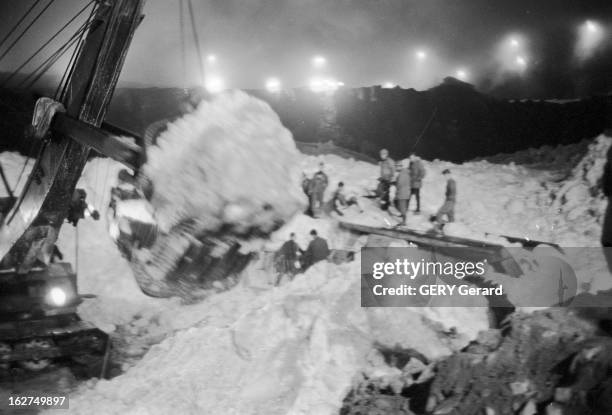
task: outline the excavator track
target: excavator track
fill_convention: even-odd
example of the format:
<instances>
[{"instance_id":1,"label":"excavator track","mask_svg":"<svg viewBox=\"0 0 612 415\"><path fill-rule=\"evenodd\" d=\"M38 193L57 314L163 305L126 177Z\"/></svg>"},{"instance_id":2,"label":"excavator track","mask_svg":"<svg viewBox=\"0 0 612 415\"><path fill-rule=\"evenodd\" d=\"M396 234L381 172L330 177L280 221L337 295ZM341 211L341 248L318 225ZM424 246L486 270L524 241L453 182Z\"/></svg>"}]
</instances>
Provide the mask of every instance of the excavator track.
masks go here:
<instances>
[{"instance_id":1,"label":"excavator track","mask_svg":"<svg viewBox=\"0 0 612 415\"><path fill-rule=\"evenodd\" d=\"M82 320L75 314L70 314L40 319L0 323L0 376L4 377L11 376L14 369L20 368L33 372L44 370L55 362L61 360L70 360L75 364L81 366L81 371L86 371L92 376L102 376L109 345L108 335L89 323Z\"/></svg>"}]
</instances>

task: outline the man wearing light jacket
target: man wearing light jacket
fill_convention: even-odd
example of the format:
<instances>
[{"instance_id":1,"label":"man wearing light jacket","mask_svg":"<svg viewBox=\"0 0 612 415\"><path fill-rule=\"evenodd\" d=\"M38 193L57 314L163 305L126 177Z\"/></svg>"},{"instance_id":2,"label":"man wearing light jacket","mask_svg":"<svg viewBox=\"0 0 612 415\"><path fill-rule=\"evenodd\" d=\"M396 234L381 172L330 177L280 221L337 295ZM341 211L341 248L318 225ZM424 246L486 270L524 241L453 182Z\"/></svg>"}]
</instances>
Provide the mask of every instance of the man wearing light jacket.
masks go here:
<instances>
[{"instance_id":1,"label":"man wearing light jacket","mask_svg":"<svg viewBox=\"0 0 612 415\"><path fill-rule=\"evenodd\" d=\"M410 176L411 186L410 195L408 199L407 206L407 210L409 207L410 201L414 195L416 199L416 208L415 213L420 213L420 190L422 186L422 180L424 179L426 172L423 163L418 156L411 152L410 157Z\"/></svg>"},{"instance_id":2,"label":"man wearing light jacket","mask_svg":"<svg viewBox=\"0 0 612 415\"><path fill-rule=\"evenodd\" d=\"M382 149L380 152L380 157L381 161L379 162L380 170L379 184L378 191L380 199L380 205L383 210L387 210L390 203L390 187L395 175L395 162L390 158L386 149Z\"/></svg>"},{"instance_id":3,"label":"man wearing light jacket","mask_svg":"<svg viewBox=\"0 0 612 415\"><path fill-rule=\"evenodd\" d=\"M406 225L406 220L408 208L409 200L411 196L411 188L412 190L410 163L408 159L404 159L402 162L402 168L399 173L397 177L396 184L397 191L396 196L398 203L398 208L401 214L402 220L401 225Z\"/></svg>"}]
</instances>

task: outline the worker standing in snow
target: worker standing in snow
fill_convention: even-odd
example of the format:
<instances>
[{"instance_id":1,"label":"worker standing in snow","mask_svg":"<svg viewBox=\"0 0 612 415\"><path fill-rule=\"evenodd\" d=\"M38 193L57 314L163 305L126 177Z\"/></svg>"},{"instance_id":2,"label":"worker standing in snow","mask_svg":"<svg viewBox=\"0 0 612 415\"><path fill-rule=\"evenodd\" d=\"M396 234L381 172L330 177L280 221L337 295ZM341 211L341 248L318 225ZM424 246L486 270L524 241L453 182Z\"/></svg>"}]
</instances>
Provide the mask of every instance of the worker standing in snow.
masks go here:
<instances>
[{"instance_id":1,"label":"worker standing in snow","mask_svg":"<svg viewBox=\"0 0 612 415\"><path fill-rule=\"evenodd\" d=\"M432 219L437 222L440 229L441 230L444 224L443 217L446 216L448 222L454 222L454 212L456 201L457 191L457 187L456 182L452 176L450 169L445 169L442 173L447 180L445 195L445 201L436 214Z\"/></svg>"},{"instance_id":2,"label":"worker standing in snow","mask_svg":"<svg viewBox=\"0 0 612 415\"><path fill-rule=\"evenodd\" d=\"M380 173L378 190L378 194L380 198L380 202L382 210L386 210L389 208L390 200L390 187L395 176L395 163L389 156L388 150L382 149L380 152L380 157L381 161L379 162L380 168Z\"/></svg>"},{"instance_id":3,"label":"worker standing in snow","mask_svg":"<svg viewBox=\"0 0 612 415\"><path fill-rule=\"evenodd\" d=\"M319 171L316 172L310 181L309 185L310 199L310 210L313 217L319 217L321 213L323 206L324 194L329 182L328 177L324 171L324 163L321 162L319 165Z\"/></svg>"},{"instance_id":4,"label":"worker standing in snow","mask_svg":"<svg viewBox=\"0 0 612 415\"><path fill-rule=\"evenodd\" d=\"M414 195L416 199L416 208L415 213L420 213L420 189L422 186L422 180L424 179L426 172L422 160L414 153L410 153L410 176L411 186L410 195L408 199L408 204L407 209L409 208L409 204L412 197Z\"/></svg>"},{"instance_id":5,"label":"worker standing in snow","mask_svg":"<svg viewBox=\"0 0 612 415\"><path fill-rule=\"evenodd\" d=\"M305 270L316 263L320 261L325 260L329 256L330 252L327 242L324 238L318 236L317 232L314 228L310 233L312 239L307 248L303 256L303 269Z\"/></svg>"},{"instance_id":6,"label":"worker standing in snow","mask_svg":"<svg viewBox=\"0 0 612 415\"><path fill-rule=\"evenodd\" d=\"M602 178L602 188L604 195L608 198L608 202L603 223L601 239L601 243L604 248L604 255L605 255L609 270L612 272L612 148L611 146L607 153L607 161L604 167L604 170Z\"/></svg>"},{"instance_id":7,"label":"worker standing in snow","mask_svg":"<svg viewBox=\"0 0 612 415\"><path fill-rule=\"evenodd\" d=\"M398 203L398 208L400 212L402 220L399 225L406 225L406 221L409 201L411 196L412 183L411 176L410 161L407 159L403 159L401 163L402 168L398 174L396 182L396 187L397 189L396 196Z\"/></svg>"},{"instance_id":8,"label":"worker standing in snow","mask_svg":"<svg viewBox=\"0 0 612 415\"><path fill-rule=\"evenodd\" d=\"M310 197L310 180L306 175L306 174L302 172L302 189L305 194L309 197Z\"/></svg>"},{"instance_id":9,"label":"worker standing in snow","mask_svg":"<svg viewBox=\"0 0 612 415\"><path fill-rule=\"evenodd\" d=\"M277 271L279 274L275 285L278 285L283 275L288 275L292 277L299 271L300 267L299 259L303 252L296 241L296 237L295 233L290 233L290 239L285 242L277 252L277 257L275 262Z\"/></svg>"},{"instance_id":10,"label":"worker standing in snow","mask_svg":"<svg viewBox=\"0 0 612 415\"><path fill-rule=\"evenodd\" d=\"M312 191L310 183L311 181L303 171L302 174L302 180L301 184L303 192L307 196L308 200L308 207L305 213L311 216L313 215L313 214L311 210L311 205Z\"/></svg>"},{"instance_id":11,"label":"worker standing in snow","mask_svg":"<svg viewBox=\"0 0 612 415\"><path fill-rule=\"evenodd\" d=\"M91 217L95 220L99 220L100 215L98 211L91 205L86 201L87 195L86 191L82 189L78 188L74 191L67 215L67 221L77 227L77 224L80 219L84 219L86 215Z\"/></svg>"}]
</instances>

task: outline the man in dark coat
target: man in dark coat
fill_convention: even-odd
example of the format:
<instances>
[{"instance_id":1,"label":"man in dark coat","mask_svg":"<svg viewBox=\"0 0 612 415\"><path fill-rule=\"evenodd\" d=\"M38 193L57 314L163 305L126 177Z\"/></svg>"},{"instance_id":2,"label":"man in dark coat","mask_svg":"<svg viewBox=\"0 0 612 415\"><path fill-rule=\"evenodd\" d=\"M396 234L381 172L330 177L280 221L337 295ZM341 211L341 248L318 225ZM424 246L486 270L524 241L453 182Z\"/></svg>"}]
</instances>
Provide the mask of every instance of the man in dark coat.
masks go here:
<instances>
[{"instance_id":1,"label":"man in dark coat","mask_svg":"<svg viewBox=\"0 0 612 415\"><path fill-rule=\"evenodd\" d=\"M299 270L299 266L297 266L299 258L303 252L295 240L296 238L295 232L290 234L290 239L285 242L277 252L276 257L276 269L279 274L278 280L276 284L278 285L282 276L288 274L291 276L295 275Z\"/></svg>"},{"instance_id":2,"label":"man in dark coat","mask_svg":"<svg viewBox=\"0 0 612 415\"><path fill-rule=\"evenodd\" d=\"M420 189L422 186L422 181L425 176L425 169L422 162L419 157L412 153L411 152L410 159L410 180L411 186L410 195L408 199L408 207L413 195L415 196L417 205L415 213L420 213Z\"/></svg>"},{"instance_id":3,"label":"man in dark coat","mask_svg":"<svg viewBox=\"0 0 612 415\"><path fill-rule=\"evenodd\" d=\"M67 216L67 221L77 227L77 224L80 219L84 219L86 215L91 216L94 220L98 220L100 216L98 211L91 205L86 202L87 195L86 191L80 188L76 188L74 192L72 198L69 208Z\"/></svg>"},{"instance_id":4,"label":"man in dark coat","mask_svg":"<svg viewBox=\"0 0 612 415\"><path fill-rule=\"evenodd\" d=\"M325 239L318 236L317 231L313 229L310 233L312 239L307 248L303 256L303 267L305 271L308 268L318 262L324 260L329 256L330 252L327 242Z\"/></svg>"}]
</instances>

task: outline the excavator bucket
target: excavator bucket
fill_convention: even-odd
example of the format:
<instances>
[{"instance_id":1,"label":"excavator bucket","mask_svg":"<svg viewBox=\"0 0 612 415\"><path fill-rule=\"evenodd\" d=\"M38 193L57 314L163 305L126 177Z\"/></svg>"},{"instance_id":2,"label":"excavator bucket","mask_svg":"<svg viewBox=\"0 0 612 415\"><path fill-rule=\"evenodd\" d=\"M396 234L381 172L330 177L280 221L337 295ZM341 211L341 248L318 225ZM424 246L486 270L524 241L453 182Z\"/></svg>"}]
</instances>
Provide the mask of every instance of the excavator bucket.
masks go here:
<instances>
[{"instance_id":1,"label":"excavator bucket","mask_svg":"<svg viewBox=\"0 0 612 415\"><path fill-rule=\"evenodd\" d=\"M147 295L154 297L166 297L177 296L187 301L192 301L204 295L206 291L226 288L236 280L230 278L244 269L251 259L251 255L240 252L240 243L227 235L220 234L198 234L192 221L186 220L174 226L169 231L163 231L157 226L152 208L146 198L146 185L142 186L124 170L119 175L119 184L111 190L111 200L108 212L109 231L123 256L129 260L136 280L141 290Z\"/></svg>"}]
</instances>

